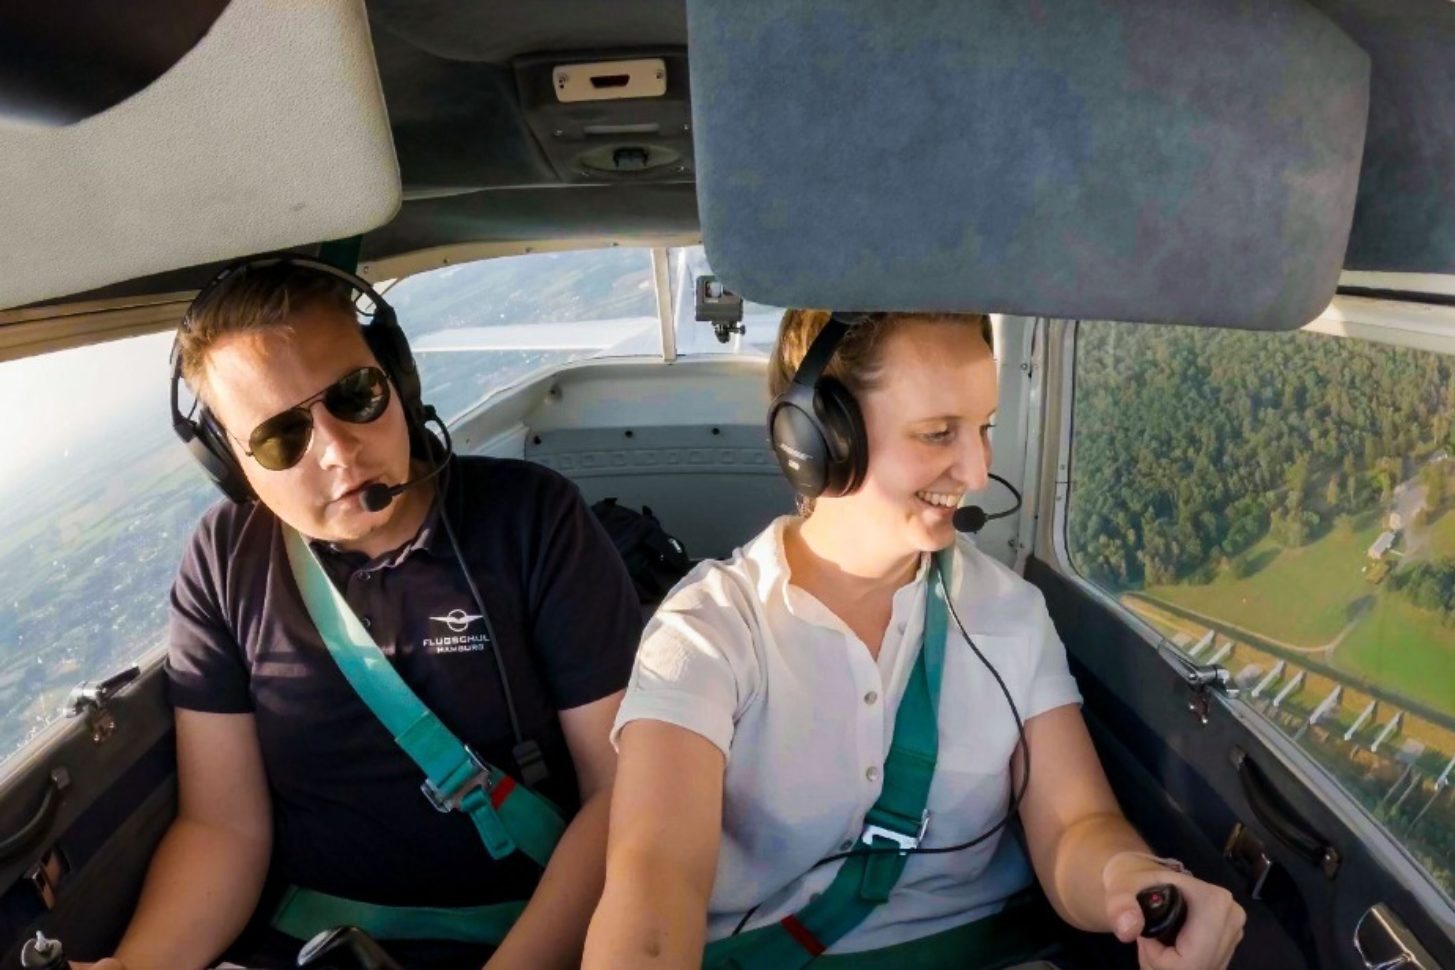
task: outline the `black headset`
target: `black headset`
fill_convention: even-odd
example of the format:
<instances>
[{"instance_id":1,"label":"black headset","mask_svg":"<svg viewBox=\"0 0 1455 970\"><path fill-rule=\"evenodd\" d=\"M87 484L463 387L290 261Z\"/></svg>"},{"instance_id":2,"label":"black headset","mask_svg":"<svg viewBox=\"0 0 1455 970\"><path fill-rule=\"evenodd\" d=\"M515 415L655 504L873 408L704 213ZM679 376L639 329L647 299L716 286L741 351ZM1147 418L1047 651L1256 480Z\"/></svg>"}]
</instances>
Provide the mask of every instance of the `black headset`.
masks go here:
<instances>
[{"instance_id":1,"label":"black headset","mask_svg":"<svg viewBox=\"0 0 1455 970\"><path fill-rule=\"evenodd\" d=\"M315 258L292 254L273 254L246 258L227 265L201 289L188 308L178 329L178 338L191 325L197 313L210 302L223 282L253 271L283 265L296 266L339 281L373 303L372 321L361 327L365 341L398 394L405 412L412 442L417 434L423 434L428 415L422 400L420 378L406 336L398 324L396 312L368 282L356 274ZM170 397L173 429L211 481L233 502L247 502L256 498L222 426L203 403L196 401L191 412L184 415L179 408L179 388L183 381L179 341L174 341L171 355L172 369Z\"/></svg>"},{"instance_id":2,"label":"black headset","mask_svg":"<svg viewBox=\"0 0 1455 970\"><path fill-rule=\"evenodd\" d=\"M834 312L805 354L788 388L772 402L768 415L769 432L774 454L795 492L807 499L850 495L862 485L868 467L868 444L862 414L854 396L840 381L822 375L850 327L864 321L869 315Z\"/></svg>"}]
</instances>

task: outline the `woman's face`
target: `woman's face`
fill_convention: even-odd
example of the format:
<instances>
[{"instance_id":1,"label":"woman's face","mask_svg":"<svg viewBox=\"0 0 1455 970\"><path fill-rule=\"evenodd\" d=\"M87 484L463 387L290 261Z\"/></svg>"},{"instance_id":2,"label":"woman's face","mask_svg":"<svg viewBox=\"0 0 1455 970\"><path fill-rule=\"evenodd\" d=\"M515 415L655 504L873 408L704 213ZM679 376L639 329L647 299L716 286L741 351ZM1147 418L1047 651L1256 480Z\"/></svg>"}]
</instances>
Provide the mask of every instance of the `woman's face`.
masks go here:
<instances>
[{"instance_id":1,"label":"woman's face","mask_svg":"<svg viewBox=\"0 0 1455 970\"><path fill-rule=\"evenodd\" d=\"M964 493L985 487L990 464L989 430L998 402L997 377L992 352L973 323L913 322L900 325L884 342L880 386L859 396L870 447L865 483L856 494L832 501L851 512L864 529L865 538L884 543L887 551L922 552L945 548L955 539L951 518Z\"/></svg>"}]
</instances>

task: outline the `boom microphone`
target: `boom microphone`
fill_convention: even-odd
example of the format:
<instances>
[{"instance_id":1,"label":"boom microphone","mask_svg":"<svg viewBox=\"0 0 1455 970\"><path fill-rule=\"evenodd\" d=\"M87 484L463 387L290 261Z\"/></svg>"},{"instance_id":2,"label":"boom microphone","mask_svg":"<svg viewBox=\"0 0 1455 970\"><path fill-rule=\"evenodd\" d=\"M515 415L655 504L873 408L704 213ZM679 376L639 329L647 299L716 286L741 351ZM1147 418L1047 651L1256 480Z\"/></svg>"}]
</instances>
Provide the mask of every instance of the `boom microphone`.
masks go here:
<instances>
[{"instance_id":1,"label":"boom microphone","mask_svg":"<svg viewBox=\"0 0 1455 970\"><path fill-rule=\"evenodd\" d=\"M1021 508L1022 500L1019 491L1007 480L993 473L987 476L1001 484L1013 494L1016 503L1009 509L994 513L987 513L979 506L965 506L956 510L952 518L952 526L959 532L970 534L978 533L989 521L1012 515Z\"/></svg>"},{"instance_id":2,"label":"boom microphone","mask_svg":"<svg viewBox=\"0 0 1455 970\"><path fill-rule=\"evenodd\" d=\"M407 489L430 479L439 474L450 456L446 454L432 469L425 474L400 484L392 486L388 486L382 483L374 483L367 486L360 492L360 503L367 512L379 512L388 507L397 496Z\"/></svg>"},{"instance_id":3,"label":"boom microphone","mask_svg":"<svg viewBox=\"0 0 1455 970\"><path fill-rule=\"evenodd\" d=\"M392 487L378 482L365 487L360 493L360 504L367 512L379 512L388 507L397 496L407 489L437 476L446 466L453 453L453 447L446 425L436 417L433 407L427 407L425 422L434 421L439 425L444 441L444 453L432 469L424 474Z\"/></svg>"}]
</instances>

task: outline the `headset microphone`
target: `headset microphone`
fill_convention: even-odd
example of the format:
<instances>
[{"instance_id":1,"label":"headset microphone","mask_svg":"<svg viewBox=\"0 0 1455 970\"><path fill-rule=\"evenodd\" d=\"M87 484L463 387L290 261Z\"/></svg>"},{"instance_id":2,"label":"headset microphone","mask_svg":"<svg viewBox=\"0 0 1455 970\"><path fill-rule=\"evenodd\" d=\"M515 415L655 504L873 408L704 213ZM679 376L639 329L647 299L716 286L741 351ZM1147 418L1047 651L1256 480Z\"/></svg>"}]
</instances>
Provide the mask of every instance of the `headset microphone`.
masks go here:
<instances>
[{"instance_id":1,"label":"headset microphone","mask_svg":"<svg viewBox=\"0 0 1455 970\"><path fill-rule=\"evenodd\" d=\"M360 503L367 512L378 512L387 508L398 495L408 488L424 482L438 475L449 457L449 452L427 473L394 486L388 486L381 483L374 483L367 486L360 492Z\"/></svg>"},{"instance_id":2,"label":"headset microphone","mask_svg":"<svg viewBox=\"0 0 1455 970\"><path fill-rule=\"evenodd\" d=\"M978 533L989 521L1009 516L1021 508L1022 500L1019 491L1007 480L991 472L988 477L1001 484L1013 494L1016 503L1009 509L994 513L986 513L984 509L978 506L965 506L956 510L952 518L952 526L959 532L970 534Z\"/></svg>"},{"instance_id":3,"label":"headset microphone","mask_svg":"<svg viewBox=\"0 0 1455 970\"><path fill-rule=\"evenodd\" d=\"M394 499L406 489L422 483L440 474L453 454L452 442L447 429L431 405L423 405L422 410L422 424L433 421L440 427L444 442L444 452L431 470L424 474L397 485L389 486L382 483L372 483L360 491L360 504L367 512L379 512L388 507Z\"/></svg>"}]
</instances>

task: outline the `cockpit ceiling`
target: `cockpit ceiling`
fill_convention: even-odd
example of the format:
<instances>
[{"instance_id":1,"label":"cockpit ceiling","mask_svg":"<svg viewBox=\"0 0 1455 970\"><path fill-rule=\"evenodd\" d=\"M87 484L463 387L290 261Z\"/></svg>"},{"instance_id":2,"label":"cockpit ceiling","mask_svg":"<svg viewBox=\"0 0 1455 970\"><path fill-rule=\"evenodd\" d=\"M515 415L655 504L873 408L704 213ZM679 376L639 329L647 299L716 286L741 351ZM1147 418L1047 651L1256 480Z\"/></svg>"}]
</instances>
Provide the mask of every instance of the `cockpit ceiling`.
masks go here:
<instances>
[{"instance_id":1,"label":"cockpit ceiling","mask_svg":"<svg viewBox=\"0 0 1455 970\"><path fill-rule=\"evenodd\" d=\"M567 137L557 138L553 100L535 99L543 65L648 56L666 59L672 84L657 119L678 118L688 109L686 0L555 0L529 4L513 0L363 0L398 165L402 206L393 218L364 234L361 259L373 261L444 246L558 239L679 237L698 231L696 133L660 133L659 143L684 156L671 167L646 173L583 171ZM1455 4L1447 0L1308 0L1371 56L1368 134L1346 263L1350 268L1445 273L1455 271L1455 118L1446 107L1455 100ZM166 270L99 286L89 280L43 302L185 290L200 284L224 256L200 252ZM320 236L288 242L291 248L309 248ZM132 145L166 141L158 138L132 138ZM0 261L0 279L16 270Z\"/></svg>"}]
</instances>

